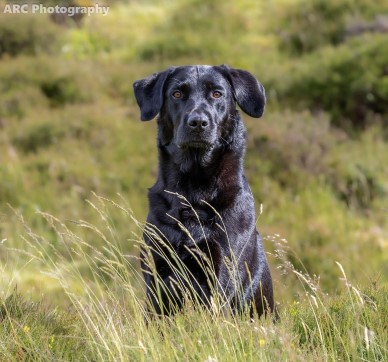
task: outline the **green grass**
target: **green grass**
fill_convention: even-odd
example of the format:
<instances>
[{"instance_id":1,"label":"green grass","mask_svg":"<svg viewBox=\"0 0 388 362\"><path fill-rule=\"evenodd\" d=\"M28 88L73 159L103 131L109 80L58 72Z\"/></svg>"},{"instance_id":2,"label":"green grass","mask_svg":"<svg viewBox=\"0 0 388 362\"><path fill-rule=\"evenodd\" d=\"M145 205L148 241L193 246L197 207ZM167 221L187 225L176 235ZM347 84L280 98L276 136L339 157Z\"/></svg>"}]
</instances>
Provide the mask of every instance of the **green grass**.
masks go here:
<instances>
[{"instance_id":1,"label":"green grass","mask_svg":"<svg viewBox=\"0 0 388 362\"><path fill-rule=\"evenodd\" d=\"M376 16L387 17L385 1L315 1L307 6L305 0L279 0L275 2L240 1L114 1L108 17L86 17L81 27L61 28L45 17L0 15L0 46L0 360L185 360L207 361L252 360L374 360L387 360L388 203L387 87L385 37L377 29L354 36L345 35L361 24L375 24ZM141 122L132 89L132 82L173 64L226 64L250 70L266 87L268 102L264 117L258 120L243 116L248 130L245 170L256 201L258 216L257 225L262 235L272 271L281 318L276 325L270 319L250 321L246 315L236 317L219 312L219 300L209 313L188 302L184 312L171 319L154 320L146 327L145 298L137 257L147 211L147 192L157 175L156 122Z\"/></svg>"},{"instance_id":2,"label":"green grass","mask_svg":"<svg viewBox=\"0 0 388 362\"><path fill-rule=\"evenodd\" d=\"M310 295L290 306L281 313L282 321L275 325L267 321L250 321L245 318L239 318L217 316L187 307L184 312L172 320L160 320L153 322L146 327L139 310L122 306L109 300L109 306L90 306L91 300L79 304L79 311L69 310L65 314L43 306L24 302L19 294L14 294L2 303L1 311L5 314L1 328L9 337L1 341L0 352L2 358L10 361L23 359L42 360L62 359L69 360L141 361L182 360L223 360L227 361L246 360L250 361L261 360L267 361L280 360L364 360L384 361L387 357L385 329L379 317L384 311L381 305L387 302L383 291L378 289L368 294L375 300L366 302L358 298L359 291L342 294L331 299Z\"/></svg>"},{"instance_id":3,"label":"green grass","mask_svg":"<svg viewBox=\"0 0 388 362\"><path fill-rule=\"evenodd\" d=\"M340 263L332 266L338 269L341 276L340 286L335 293L328 294L323 292L316 278L296 269L289 259L293 251L274 235L271 239L276 248L274 258L278 267L300 286L300 292L297 298L279 303L280 321L274 324L270 318L251 320L248 315L233 315L220 308L220 299L213 299L210 310L204 310L193 300L188 299L183 311L174 317L157 319L149 319L134 256L123 252L113 224L112 214L118 212L139 231L145 227L136 220L129 208L96 196L90 206L101 220L99 228L84 221L65 223L48 214L39 214L58 240L58 245L53 244L53 237L48 238L37 235L23 219L18 220L25 229L25 238L27 249L17 251L28 256L30 269L33 265L62 289L63 299L54 306L47 297L41 302L26 301L20 293L9 286L0 303L1 333L4 337L0 346L0 355L7 360L71 360L138 361L181 360L269 360L371 360L382 361L387 358L387 290L379 283L370 283L365 289L351 283ZM85 241L88 233L96 239L93 245ZM143 244L135 233L131 241L137 245ZM15 275L23 271L14 269Z\"/></svg>"}]
</instances>

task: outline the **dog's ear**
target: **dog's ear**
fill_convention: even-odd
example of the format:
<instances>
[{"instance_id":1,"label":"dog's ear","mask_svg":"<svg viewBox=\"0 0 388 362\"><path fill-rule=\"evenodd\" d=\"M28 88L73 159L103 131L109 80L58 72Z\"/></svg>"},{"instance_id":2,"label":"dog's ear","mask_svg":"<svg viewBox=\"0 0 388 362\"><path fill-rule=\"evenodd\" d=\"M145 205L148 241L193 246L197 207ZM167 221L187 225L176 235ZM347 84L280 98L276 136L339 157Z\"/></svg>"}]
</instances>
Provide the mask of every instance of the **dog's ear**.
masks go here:
<instances>
[{"instance_id":1,"label":"dog's ear","mask_svg":"<svg viewBox=\"0 0 388 362\"><path fill-rule=\"evenodd\" d=\"M170 68L162 72L156 73L144 79L139 80L134 82L133 87L135 96L141 112L141 121L148 121L154 119L160 111L163 104L163 98L164 96L163 91L165 82L171 72L172 68Z\"/></svg>"},{"instance_id":2,"label":"dog's ear","mask_svg":"<svg viewBox=\"0 0 388 362\"><path fill-rule=\"evenodd\" d=\"M231 68L226 65L221 65L221 67L224 71L233 89L235 100L242 110L251 117L259 118L263 115L266 102L265 89L252 74L244 70Z\"/></svg>"}]
</instances>

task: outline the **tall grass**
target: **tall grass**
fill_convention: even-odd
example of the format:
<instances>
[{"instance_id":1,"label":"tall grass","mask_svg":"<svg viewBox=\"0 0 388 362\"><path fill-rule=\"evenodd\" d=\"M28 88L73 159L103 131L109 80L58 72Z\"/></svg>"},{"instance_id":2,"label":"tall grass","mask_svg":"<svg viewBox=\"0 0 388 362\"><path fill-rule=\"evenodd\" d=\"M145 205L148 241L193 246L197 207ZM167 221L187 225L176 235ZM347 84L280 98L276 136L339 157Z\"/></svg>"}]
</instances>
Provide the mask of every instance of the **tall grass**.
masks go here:
<instances>
[{"instance_id":1,"label":"tall grass","mask_svg":"<svg viewBox=\"0 0 388 362\"><path fill-rule=\"evenodd\" d=\"M118 212L137 229L128 242L140 247L145 247L140 235L144 231L154 233L155 229L139 222L123 201L119 203L96 195L88 204L98 215L101 221L97 226L84 221L64 222L47 213L39 213L58 241L53 245L53 237L40 236L20 217L25 230L23 237L25 244L23 250L9 250L10 253L23 253L31 261L23 268L31 268L31 273L39 270L61 287L64 308L58 309L44 303L26 302L10 284L7 293L1 297L0 306L0 355L3 360L15 361L21 358L38 360L157 361L191 360L200 361L226 361L247 360L251 361L298 360L387 360L387 290L377 285L370 285L364 289L352 284L338 261L337 265L342 275L343 288L330 296L321 290L318 279L296 268L289 260L292 253L285 240L274 234L271 238L275 251L272 256L284 273L298 280L302 291L298 299L291 303L280 301L280 321L274 324L271 318L251 319L248 311L240 314L229 313L223 304L224 300L215 294L207 308L200 306L197 296L188 284L190 276L182 263L173 265L180 279L176 286L186 296L183 310L170 317L152 317L152 305L147 305L136 255L125 253L115 231L112 214ZM211 276L211 263L204 265ZM86 242L92 237L96 243ZM159 281L160 289L165 286Z\"/></svg>"}]
</instances>

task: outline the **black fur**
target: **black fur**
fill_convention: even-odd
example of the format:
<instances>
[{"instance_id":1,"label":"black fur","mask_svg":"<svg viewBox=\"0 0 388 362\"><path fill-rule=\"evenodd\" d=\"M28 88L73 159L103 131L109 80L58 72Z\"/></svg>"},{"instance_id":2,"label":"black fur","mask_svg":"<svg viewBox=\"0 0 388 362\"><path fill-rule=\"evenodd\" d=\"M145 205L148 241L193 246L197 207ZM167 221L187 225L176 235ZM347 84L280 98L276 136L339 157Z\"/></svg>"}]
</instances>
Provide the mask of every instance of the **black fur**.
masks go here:
<instances>
[{"instance_id":1,"label":"black fur","mask_svg":"<svg viewBox=\"0 0 388 362\"><path fill-rule=\"evenodd\" d=\"M272 281L261 239L255 227L256 217L253 197L243 173L243 160L245 149L245 129L236 106L236 102L244 112L253 117L262 117L265 104L265 94L263 86L248 72L223 66L199 66L173 67L134 83L135 95L141 111L141 119L148 122L159 114L158 123L159 172L156 184L149 191L149 212L147 221L150 228L144 234L146 244L153 250L151 254L159 277L166 285L157 298L155 281L147 261L147 252L143 249L141 256L148 297L157 313L169 313L182 305L184 297L176 286L181 281L174 268L176 256L189 268L189 282L205 305L209 305L211 296L216 290L233 310L240 310L246 306L257 310L259 315L274 310ZM217 280L212 279L209 272L203 266L204 260L209 262ZM162 239L151 237L150 229ZM172 256L169 247L174 251Z\"/></svg>"}]
</instances>

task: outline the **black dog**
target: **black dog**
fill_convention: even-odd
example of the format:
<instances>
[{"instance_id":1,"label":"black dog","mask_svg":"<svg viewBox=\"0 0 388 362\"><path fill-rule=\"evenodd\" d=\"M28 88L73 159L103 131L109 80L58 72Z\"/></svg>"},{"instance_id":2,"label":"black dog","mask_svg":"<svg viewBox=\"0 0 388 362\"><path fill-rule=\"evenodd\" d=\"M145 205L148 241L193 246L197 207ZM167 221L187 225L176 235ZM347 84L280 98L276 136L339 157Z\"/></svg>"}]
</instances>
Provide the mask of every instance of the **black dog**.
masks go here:
<instances>
[{"instance_id":1,"label":"black dog","mask_svg":"<svg viewBox=\"0 0 388 362\"><path fill-rule=\"evenodd\" d=\"M149 226L143 235L150 250L141 252L142 265L149 298L157 314L168 314L181 307L187 294L193 292L202 304L209 305L216 292L231 310L239 311L246 307L260 315L274 310L272 280L260 237L255 227L256 217L253 197L243 173L243 160L245 149L245 128L236 109L236 102L244 112L253 117L262 117L266 100L263 86L248 72L223 66L195 66L173 67L134 83L134 92L141 111L142 122L152 120L158 113L159 172L157 182L149 191L149 213L147 221ZM150 265L149 256L153 260L154 270ZM182 277L183 269L186 277Z\"/></svg>"}]
</instances>

